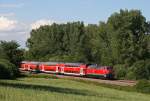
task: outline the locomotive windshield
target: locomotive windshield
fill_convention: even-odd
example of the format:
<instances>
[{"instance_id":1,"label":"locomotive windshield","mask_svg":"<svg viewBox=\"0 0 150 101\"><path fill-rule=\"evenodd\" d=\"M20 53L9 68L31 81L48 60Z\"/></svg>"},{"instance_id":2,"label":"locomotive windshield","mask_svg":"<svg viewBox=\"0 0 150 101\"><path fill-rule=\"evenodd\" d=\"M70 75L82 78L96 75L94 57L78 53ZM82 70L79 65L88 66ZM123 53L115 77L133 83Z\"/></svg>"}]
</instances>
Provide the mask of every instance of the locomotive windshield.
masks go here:
<instances>
[{"instance_id":1,"label":"locomotive windshield","mask_svg":"<svg viewBox=\"0 0 150 101\"><path fill-rule=\"evenodd\" d=\"M94 68L97 69L101 67L100 65L95 64L91 64L87 66L90 68Z\"/></svg>"},{"instance_id":2,"label":"locomotive windshield","mask_svg":"<svg viewBox=\"0 0 150 101\"><path fill-rule=\"evenodd\" d=\"M103 66L95 64L90 64L89 63L88 68L99 69L103 69L112 70L114 68L110 66Z\"/></svg>"}]
</instances>

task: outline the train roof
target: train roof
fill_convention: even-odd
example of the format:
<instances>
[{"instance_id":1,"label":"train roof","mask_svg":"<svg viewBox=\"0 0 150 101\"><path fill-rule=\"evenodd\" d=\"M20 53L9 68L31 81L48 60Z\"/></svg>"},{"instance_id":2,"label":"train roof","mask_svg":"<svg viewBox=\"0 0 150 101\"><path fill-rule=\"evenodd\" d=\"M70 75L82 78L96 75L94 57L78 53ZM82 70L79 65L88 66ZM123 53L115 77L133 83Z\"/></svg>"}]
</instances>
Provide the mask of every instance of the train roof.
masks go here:
<instances>
[{"instance_id":1,"label":"train roof","mask_svg":"<svg viewBox=\"0 0 150 101\"><path fill-rule=\"evenodd\" d=\"M111 66L103 66L95 64L91 64L79 63L74 63L60 62L44 62L30 61L22 61L21 63L33 64L37 65L42 64L49 65L53 65L62 64L70 66L78 67L82 65L87 65L89 69L90 68L98 68L109 67L113 67Z\"/></svg>"},{"instance_id":2,"label":"train roof","mask_svg":"<svg viewBox=\"0 0 150 101\"><path fill-rule=\"evenodd\" d=\"M63 62L41 62L41 64L52 65L54 65L62 63Z\"/></svg>"},{"instance_id":3,"label":"train roof","mask_svg":"<svg viewBox=\"0 0 150 101\"><path fill-rule=\"evenodd\" d=\"M42 62L30 61L23 61L20 63L25 63L36 64L40 64Z\"/></svg>"},{"instance_id":4,"label":"train roof","mask_svg":"<svg viewBox=\"0 0 150 101\"><path fill-rule=\"evenodd\" d=\"M59 62L41 62L41 64L52 65L61 64L74 66L79 66L84 64L82 63L71 63Z\"/></svg>"},{"instance_id":5,"label":"train roof","mask_svg":"<svg viewBox=\"0 0 150 101\"><path fill-rule=\"evenodd\" d=\"M86 65L87 64L81 63L64 63L65 65L74 66Z\"/></svg>"},{"instance_id":6,"label":"train roof","mask_svg":"<svg viewBox=\"0 0 150 101\"><path fill-rule=\"evenodd\" d=\"M74 66L87 65L84 63L73 63L59 62L43 62L29 61L23 61L20 63L26 63L39 64L51 65L62 64L67 65Z\"/></svg>"}]
</instances>

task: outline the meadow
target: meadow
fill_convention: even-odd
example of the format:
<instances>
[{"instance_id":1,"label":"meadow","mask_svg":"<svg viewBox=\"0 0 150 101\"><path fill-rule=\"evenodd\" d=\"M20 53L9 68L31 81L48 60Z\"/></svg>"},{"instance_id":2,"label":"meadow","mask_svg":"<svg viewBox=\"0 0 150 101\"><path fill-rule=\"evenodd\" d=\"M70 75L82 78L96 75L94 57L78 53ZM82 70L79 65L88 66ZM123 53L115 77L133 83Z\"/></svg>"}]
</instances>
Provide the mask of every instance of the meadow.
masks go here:
<instances>
[{"instance_id":1,"label":"meadow","mask_svg":"<svg viewBox=\"0 0 150 101\"><path fill-rule=\"evenodd\" d=\"M53 78L37 78L28 77L24 78L20 78L15 80L0 80L0 101L149 101L150 99L150 95L134 92L123 91L111 88L103 87L99 85L95 85L91 83L85 82L81 82L72 80Z\"/></svg>"}]
</instances>

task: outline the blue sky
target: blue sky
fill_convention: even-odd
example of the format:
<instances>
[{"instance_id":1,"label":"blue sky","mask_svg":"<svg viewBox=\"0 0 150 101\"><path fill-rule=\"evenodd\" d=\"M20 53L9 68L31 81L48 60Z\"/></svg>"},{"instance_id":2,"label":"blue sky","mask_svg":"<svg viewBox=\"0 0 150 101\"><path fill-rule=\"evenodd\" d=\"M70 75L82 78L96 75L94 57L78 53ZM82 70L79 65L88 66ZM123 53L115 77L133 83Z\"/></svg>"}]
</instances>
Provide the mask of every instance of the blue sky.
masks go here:
<instances>
[{"instance_id":1,"label":"blue sky","mask_svg":"<svg viewBox=\"0 0 150 101\"><path fill-rule=\"evenodd\" d=\"M121 9L138 9L142 11L142 13L146 18L146 19L150 21L150 16L149 9L150 9L148 0L0 0L0 40L17 40L21 45L21 47L25 47L25 42L28 37L30 32L32 28L37 28L41 25L46 24L50 24L54 22L60 23L64 23L70 21L83 21L86 23L97 23L100 21L107 21L108 18L112 13L117 12Z\"/></svg>"}]
</instances>

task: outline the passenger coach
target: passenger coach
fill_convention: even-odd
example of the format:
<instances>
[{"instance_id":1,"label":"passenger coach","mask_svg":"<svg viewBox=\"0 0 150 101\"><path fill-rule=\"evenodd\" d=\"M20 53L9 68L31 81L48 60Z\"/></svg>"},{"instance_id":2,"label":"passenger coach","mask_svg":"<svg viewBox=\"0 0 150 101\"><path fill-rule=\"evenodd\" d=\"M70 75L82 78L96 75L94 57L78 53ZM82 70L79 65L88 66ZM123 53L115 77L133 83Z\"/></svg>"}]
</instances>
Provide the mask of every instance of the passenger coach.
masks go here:
<instances>
[{"instance_id":1,"label":"passenger coach","mask_svg":"<svg viewBox=\"0 0 150 101\"><path fill-rule=\"evenodd\" d=\"M21 67L20 70L33 72L38 70L39 71L45 73L50 73L61 74L70 75L83 76L87 76L100 77L100 76L111 79L114 77L113 68L114 67L108 66L99 66L95 64L91 64L90 66L90 64L78 63L72 63L56 62L38 62L28 61L24 61L21 63Z\"/></svg>"}]
</instances>

